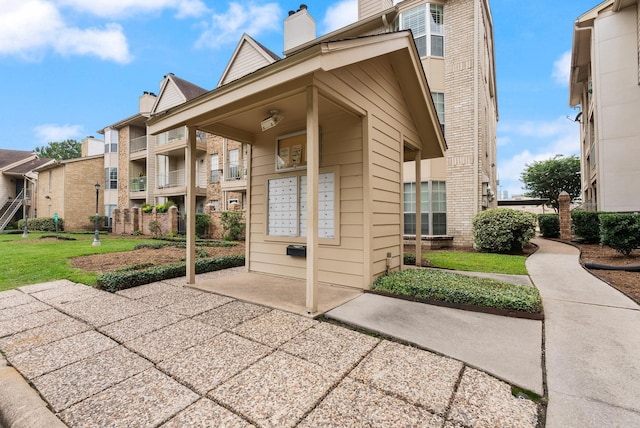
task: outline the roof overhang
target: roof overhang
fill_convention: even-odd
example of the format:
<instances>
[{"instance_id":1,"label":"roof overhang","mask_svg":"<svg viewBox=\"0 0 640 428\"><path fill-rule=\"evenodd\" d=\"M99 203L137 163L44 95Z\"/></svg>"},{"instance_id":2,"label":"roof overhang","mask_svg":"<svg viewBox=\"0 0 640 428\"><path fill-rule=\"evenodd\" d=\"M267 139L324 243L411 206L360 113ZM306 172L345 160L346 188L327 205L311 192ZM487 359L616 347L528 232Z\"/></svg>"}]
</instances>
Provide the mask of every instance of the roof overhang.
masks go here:
<instances>
[{"instance_id":1,"label":"roof overhang","mask_svg":"<svg viewBox=\"0 0 640 428\"><path fill-rule=\"evenodd\" d=\"M104 128L97 131L97 132L104 135L105 130L110 128L118 130L126 126L137 126L144 127L145 123L148 119L148 117L139 113L138 113L115 123L107 126Z\"/></svg>"},{"instance_id":2,"label":"roof overhang","mask_svg":"<svg viewBox=\"0 0 640 428\"><path fill-rule=\"evenodd\" d=\"M358 63L365 63L376 58L387 56L401 88L404 101L412 115L419 139L415 148L420 150L423 159L443 156L446 145L437 117L426 78L410 32L397 32L338 41L318 43L271 65L216 89L154 117L147 122L149 134L158 134L184 125L242 142L253 143L261 132L260 123L266 116L271 108L276 108L286 116L287 121L305 123L306 111L304 107L306 88L317 83L315 77L321 73L328 73ZM321 105L328 109L340 108L357 115L365 115L365 107L354 105L333 92L331 88L320 87Z\"/></svg>"}]
</instances>

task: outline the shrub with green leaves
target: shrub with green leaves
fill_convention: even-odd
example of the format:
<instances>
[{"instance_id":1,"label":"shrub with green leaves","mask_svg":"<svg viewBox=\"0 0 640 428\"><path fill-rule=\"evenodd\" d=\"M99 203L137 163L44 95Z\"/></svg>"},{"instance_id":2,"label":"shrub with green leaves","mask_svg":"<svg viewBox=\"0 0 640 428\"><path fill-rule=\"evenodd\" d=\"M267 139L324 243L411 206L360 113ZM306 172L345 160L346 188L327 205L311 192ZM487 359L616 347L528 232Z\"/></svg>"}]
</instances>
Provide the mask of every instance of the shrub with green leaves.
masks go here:
<instances>
[{"instance_id":1,"label":"shrub with green leaves","mask_svg":"<svg viewBox=\"0 0 640 428\"><path fill-rule=\"evenodd\" d=\"M113 292L141 285L168 279L184 276L186 275L186 263L177 263L164 265L138 270L121 270L108 272L98 275L97 280L97 287L100 289ZM244 266L245 262L244 255L235 255L213 258L207 258L196 260L195 265L195 270L196 274L225 269L233 267Z\"/></svg>"},{"instance_id":2,"label":"shrub with green leaves","mask_svg":"<svg viewBox=\"0 0 640 428\"><path fill-rule=\"evenodd\" d=\"M246 224L242 222L242 212L236 211L223 211L221 214L221 221L224 232L224 239L234 241L240 240L241 239L245 229Z\"/></svg>"},{"instance_id":3,"label":"shrub with green leaves","mask_svg":"<svg viewBox=\"0 0 640 428\"><path fill-rule=\"evenodd\" d=\"M480 212L473 218L473 230L474 244L479 251L497 253L517 253L522 251L524 245L528 244L531 238L535 237L536 219L535 214L512 209L500 208L495 208Z\"/></svg>"},{"instance_id":4,"label":"shrub with green leaves","mask_svg":"<svg viewBox=\"0 0 640 428\"><path fill-rule=\"evenodd\" d=\"M600 214L601 244L609 247L626 256L630 255L632 251L640 246L640 216L636 214Z\"/></svg>"},{"instance_id":5,"label":"shrub with green leaves","mask_svg":"<svg viewBox=\"0 0 640 428\"><path fill-rule=\"evenodd\" d=\"M546 238L558 238L560 235L560 223L558 214L538 214L538 223L542 236Z\"/></svg>"},{"instance_id":6,"label":"shrub with green leaves","mask_svg":"<svg viewBox=\"0 0 640 428\"><path fill-rule=\"evenodd\" d=\"M374 282L372 290L399 295L415 297L421 299L479 306L532 313L539 313L542 309L542 303L540 295L535 287L508 283L487 278L474 277L432 269L406 269L408 270L393 272L388 275L380 277Z\"/></svg>"},{"instance_id":7,"label":"shrub with green leaves","mask_svg":"<svg viewBox=\"0 0 640 428\"><path fill-rule=\"evenodd\" d=\"M583 239L587 243L598 243L600 240L600 222L599 213L594 211L587 211L579 209L576 209L571 212L572 228L573 234Z\"/></svg>"},{"instance_id":8,"label":"shrub with green leaves","mask_svg":"<svg viewBox=\"0 0 640 428\"><path fill-rule=\"evenodd\" d=\"M28 230L35 231L41 231L56 232L56 225L53 217L40 217L38 218L28 218L27 224ZM64 222L62 218L58 218L58 231L64 230ZM24 219L18 220L18 229L22 230L24 227Z\"/></svg>"}]
</instances>

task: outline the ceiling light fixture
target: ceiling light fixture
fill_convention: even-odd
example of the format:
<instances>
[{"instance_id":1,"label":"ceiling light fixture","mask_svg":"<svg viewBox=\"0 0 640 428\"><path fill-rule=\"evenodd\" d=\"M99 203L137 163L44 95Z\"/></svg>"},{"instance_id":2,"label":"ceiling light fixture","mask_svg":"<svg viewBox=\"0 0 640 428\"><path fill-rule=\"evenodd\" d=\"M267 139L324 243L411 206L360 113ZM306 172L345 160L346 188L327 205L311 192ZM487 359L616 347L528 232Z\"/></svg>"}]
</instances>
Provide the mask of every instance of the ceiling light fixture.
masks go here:
<instances>
[{"instance_id":1,"label":"ceiling light fixture","mask_svg":"<svg viewBox=\"0 0 640 428\"><path fill-rule=\"evenodd\" d=\"M283 116L279 114L278 110L273 109L269 111L269 116L262 121L261 123L261 127L262 131L265 131L272 128L278 124L283 118Z\"/></svg>"}]
</instances>

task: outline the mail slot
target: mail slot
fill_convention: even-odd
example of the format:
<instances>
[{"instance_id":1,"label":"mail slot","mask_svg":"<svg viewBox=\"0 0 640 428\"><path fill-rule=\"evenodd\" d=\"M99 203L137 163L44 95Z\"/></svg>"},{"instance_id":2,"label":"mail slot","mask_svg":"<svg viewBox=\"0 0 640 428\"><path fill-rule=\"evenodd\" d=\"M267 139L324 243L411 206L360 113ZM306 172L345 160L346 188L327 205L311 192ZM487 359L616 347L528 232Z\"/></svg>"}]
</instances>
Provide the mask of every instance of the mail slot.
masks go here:
<instances>
[{"instance_id":1,"label":"mail slot","mask_svg":"<svg viewBox=\"0 0 640 428\"><path fill-rule=\"evenodd\" d=\"M298 245L288 245L287 248L286 254L290 256L301 257L306 257L306 246Z\"/></svg>"}]
</instances>

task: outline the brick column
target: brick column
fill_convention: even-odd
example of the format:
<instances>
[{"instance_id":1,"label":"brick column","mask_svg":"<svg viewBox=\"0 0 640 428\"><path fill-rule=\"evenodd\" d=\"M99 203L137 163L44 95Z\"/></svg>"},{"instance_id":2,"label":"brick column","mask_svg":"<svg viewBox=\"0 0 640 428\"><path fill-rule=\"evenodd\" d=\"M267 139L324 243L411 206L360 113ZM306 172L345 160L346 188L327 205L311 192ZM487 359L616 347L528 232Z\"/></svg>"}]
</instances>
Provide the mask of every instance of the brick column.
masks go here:
<instances>
[{"instance_id":1,"label":"brick column","mask_svg":"<svg viewBox=\"0 0 640 428\"><path fill-rule=\"evenodd\" d=\"M559 196L559 209L560 231L560 239L570 241L572 237L571 230L570 202L570 196L566 191L562 191Z\"/></svg>"}]
</instances>

